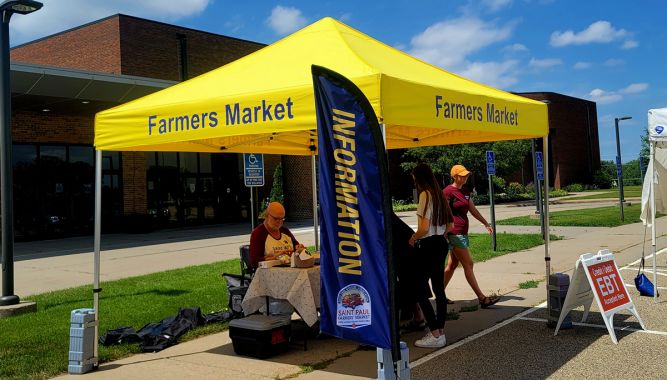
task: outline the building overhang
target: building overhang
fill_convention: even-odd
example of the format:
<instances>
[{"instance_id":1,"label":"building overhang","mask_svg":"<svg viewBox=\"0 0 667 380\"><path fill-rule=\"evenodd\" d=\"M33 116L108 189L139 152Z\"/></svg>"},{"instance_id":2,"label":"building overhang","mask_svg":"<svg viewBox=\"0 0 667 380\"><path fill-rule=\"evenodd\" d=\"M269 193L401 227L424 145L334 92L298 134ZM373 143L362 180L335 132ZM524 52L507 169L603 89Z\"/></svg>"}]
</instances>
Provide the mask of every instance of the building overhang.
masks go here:
<instances>
[{"instance_id":1,"label":"building overhang","mask_svg":"<svg viewBox=\"0 0 667 380\"><path fill-rule=\"evenodd\" d=\"M46 110L72 114L93 114L99 111L143 96L174 85L179 82L126 75L118 75L21 63L10 63L10 78L12 98L12 109L17 110L44 111Z\"/></svg>"}]
</instances>

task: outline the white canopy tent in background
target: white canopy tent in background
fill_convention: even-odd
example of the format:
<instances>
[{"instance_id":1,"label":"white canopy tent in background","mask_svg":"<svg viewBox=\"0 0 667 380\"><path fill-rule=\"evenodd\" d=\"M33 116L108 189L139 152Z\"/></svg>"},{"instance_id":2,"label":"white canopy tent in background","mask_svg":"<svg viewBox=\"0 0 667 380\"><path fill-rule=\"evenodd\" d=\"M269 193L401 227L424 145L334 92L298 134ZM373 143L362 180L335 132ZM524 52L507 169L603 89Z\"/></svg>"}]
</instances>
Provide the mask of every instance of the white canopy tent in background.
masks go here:
<instances>
[{"instance_id":1,"label":"white canopy tent in background","mask_svg":"<svg viewBox=\"0 0 667 380\"><path fill-rule=\"evenodd\" d=\"M651 237L653 253L653 282L657 290L656 254L656 228L655 221L656 211L667 215L667 108L653 109L648 111L648 139L650 150L650 161L644 178L642 194L642 206L640 218L647 227L651 227ZM654 298L657 297L657 291L654 294Z\"/></svg>"}]
</instances>

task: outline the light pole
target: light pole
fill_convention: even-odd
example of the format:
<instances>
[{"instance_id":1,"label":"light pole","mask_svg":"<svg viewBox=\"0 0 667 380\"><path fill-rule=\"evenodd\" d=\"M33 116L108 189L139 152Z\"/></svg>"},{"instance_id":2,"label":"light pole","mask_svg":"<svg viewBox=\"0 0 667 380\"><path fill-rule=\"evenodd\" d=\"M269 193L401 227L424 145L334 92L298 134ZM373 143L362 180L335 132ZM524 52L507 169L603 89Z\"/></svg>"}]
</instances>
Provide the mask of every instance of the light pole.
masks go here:
<instances>
[{"instance_id":1,"label":"light pole","mask_svg":"<svg viewBox=\"0 0 667 380\"><path fill-rule=\"evenodd\" d=\"M2 248L2 295L0 299L0 306L13 305L20 303L20 298L14 294L14 277L13 273L14 255L13 201L12 158L11 104L11 91L9 77L10 70L9 49L9 24L11 16L15 13L22 14L28 14L40 9L43 4L37 1L25 0L6 0L0 4L0 14L2 18L2 24L0 28L0 95L1 99L0 104L0 198L1 209L0 213Z\"/></svg>"},{"instance_id":2,"label":"light pole","mask_svg":"<svg viewBox=\"0 0 667 380\"><path fill-rule=\"evenodd\" d=\"M620 209L621 221L624 221L624 217L623 200L624 202L623 185L622 166L619 133L619 121L631 119L633 117L626 116L618 118L615 118L615 131L616 137L617 155L616 159L617 171L618 182L619 196L619 201Z\"/></svg>"}]
</instances>

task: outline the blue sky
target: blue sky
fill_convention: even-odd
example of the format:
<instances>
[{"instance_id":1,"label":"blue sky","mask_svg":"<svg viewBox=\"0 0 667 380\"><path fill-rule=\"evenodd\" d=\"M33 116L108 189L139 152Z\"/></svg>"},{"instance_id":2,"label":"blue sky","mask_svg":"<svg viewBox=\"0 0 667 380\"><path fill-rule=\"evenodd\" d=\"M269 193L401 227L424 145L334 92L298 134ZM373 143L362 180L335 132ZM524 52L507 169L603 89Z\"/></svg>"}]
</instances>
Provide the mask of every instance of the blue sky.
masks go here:
<instances>
[{"instance_id":1,"label":"blue sky","mask_svg":"<svg viewBox=\"0 0 667 380\"><path fill-rule=\"evenodd\" d=\"M269 44L310 23L327 16L333 17L383 42L457 74L508 91L549 91L597 101L601 160L613 160L616 154L614 117L631 116L632 120L622 121L620 134L623 162L638 158L640 138L646 128L648 109L667 107L666 42L667 34L664 22L667 6L664 1L530 0L434 1L407 0L367 1L318 1L128 0L43 0L44 9L27 16L15 15L10 25L11 45L19 44L117 13L122 13L206 31Z\"/></svg>"}]
</instances>

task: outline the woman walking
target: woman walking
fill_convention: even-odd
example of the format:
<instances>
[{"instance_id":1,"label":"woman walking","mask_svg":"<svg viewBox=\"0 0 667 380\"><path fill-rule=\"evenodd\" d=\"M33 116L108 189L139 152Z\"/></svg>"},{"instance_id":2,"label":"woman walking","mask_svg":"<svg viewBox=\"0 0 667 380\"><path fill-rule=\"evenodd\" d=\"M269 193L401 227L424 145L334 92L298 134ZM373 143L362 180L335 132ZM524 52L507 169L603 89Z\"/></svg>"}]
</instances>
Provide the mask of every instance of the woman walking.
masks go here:
<instances>
[{"instance_id":1,"label":"woman walking","mask_svg":"<svg viewBox=\"0 0 667 380\"><path fill-rule=\"evenodd\" d=\"M418 225L417 230L409 240L409 244L416 248L415 259L419 259L419 267L424 268L418 276L419 289L417 297L418 302L428 326L429 332L422 338L415 342L415 347L436 348L445 346L446 340L444 333L444 327L447 310L444 282L444 267L448 250L448 245L445 235L448 226L452 226L453 219L452 214L430 167L425 164L419 164L413 169L412 174L419 196L419 202L417 212ZM421 291L428 288L429 279L436 301L436 313L433 309L428 296L429 292Z\"/></svg>"},{"instance_id":2,"label":"woman walking","mask_svg":"<svg viewBox=\"0 0 667 380\"><path fill-rule=\"evenodd\" d=\"M452 250L452 254L445 270L445 288L450 281L460 262L463 267L464 273L467 281L475 293L482 308L486 308L498 302L501 297L488 297L481 291L473 271L473 262L469 250L468 230L469 224L467 214L469 212L484 225L491 235L493 229L477 209L470 197L470 193L464 187L471 173L462 165L454 165L450 172L453 182L442 191L451 208L454 218L454 226L452 230L448 232L448 239Z\"/></svg>"}]
</instances>

